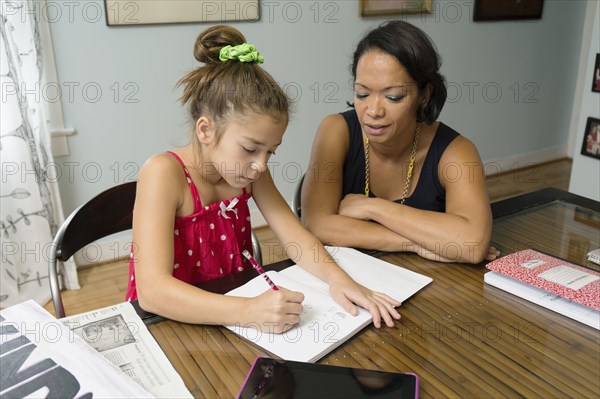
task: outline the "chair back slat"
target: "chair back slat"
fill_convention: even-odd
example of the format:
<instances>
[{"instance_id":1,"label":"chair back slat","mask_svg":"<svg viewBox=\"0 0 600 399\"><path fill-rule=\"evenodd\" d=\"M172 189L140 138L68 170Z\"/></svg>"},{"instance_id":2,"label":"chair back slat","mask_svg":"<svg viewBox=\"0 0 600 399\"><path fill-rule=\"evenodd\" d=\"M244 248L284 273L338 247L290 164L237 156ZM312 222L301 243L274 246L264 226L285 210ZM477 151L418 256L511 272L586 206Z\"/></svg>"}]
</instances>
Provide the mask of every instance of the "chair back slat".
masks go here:
<instances>
[{"instance_id":1,"label":"chair back slat","mask_svg":"<svg viewBox=\"0 0 600 399\"><path fill-rule=\"evenodd\" d=\"M77 210L66 229L62 241L59 245L57 256L58 260L66 261L76 252L85 246L99 239L118 232L131 229L133 207L135 200L136 182L128 182L107 190L98 195Z\"/></svg>"}]
</instances>

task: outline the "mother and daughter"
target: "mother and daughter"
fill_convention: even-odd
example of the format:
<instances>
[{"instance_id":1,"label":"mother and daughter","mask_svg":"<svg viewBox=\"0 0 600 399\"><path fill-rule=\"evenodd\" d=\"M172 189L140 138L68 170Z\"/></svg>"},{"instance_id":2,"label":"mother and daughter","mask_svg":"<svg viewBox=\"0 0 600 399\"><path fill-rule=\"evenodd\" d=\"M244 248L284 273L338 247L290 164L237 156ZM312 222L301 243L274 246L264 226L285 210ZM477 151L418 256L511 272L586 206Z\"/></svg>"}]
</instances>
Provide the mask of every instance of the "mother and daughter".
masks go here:
<instances>
[{"instance_id":1,"label":"mother and daughter","mask_svg":"<svg viewBox=\"0 0 600 399\"><path fill-rule=\"evenodd\" d=\"M351 232L337 240L336 233L346 229L381 235L383 240L396 243L413 238L417 243L428 230L438 239L446 232L468 230L480 222L479 236L469 236L468 240L479 240L477 251L482 254L488 250L491 218L480 169L476 168L474 183L450 183L440 178L439 186L448 190L445 212L449 220L438 219L438 211L419 211L412 199L417 177L422 168L418 165L406 179L392 170L410 153L413 131L415 138L411 155L420 166L436 135L435 111L420 117L434 93L429 82L415 81L411 72L382 48L367 48L355 58L355 115L334 116L325 120L319 129L311 161L316 164L333 159L340 164L339 180L333 184L308 177L304 192L308 228L315 227L316 236L303 227L275 186L266 164L281 143L289 119L289 102L283 90L261 66L264 57L234 27L218 25L201 32L195 43L194 56L203 65L184 76L178 84L183 87L182 104L188 104L194 127L190 144L183 148L154 155L144 165L139 174L133 218L133 243L127 300L137 300L144 310L183 322L201 324L256 324L267 331L283 332L299 322L302 311L303 294L285 289L267 291L253 299L216 294L197 288L195 284L252 268L242 251L252 252L249 199L253 199L270 227L285 248L294 248L288 254L292 260L328 284L332 297L352 315L357 315L359 306L372 313L374 326L393 326L400 316L396 309L401 304L384 294L372 291L352 280L334 261L322 245L321 241L345 245ZM350 179L360 168L353 159L348 162L352 142L363 138L367 139L367 183L382 203L365 204L365 200L346 193L346 166ZM481 163L472 144L458 135L445 150L436 148L436 155L447 163L458 159ZM404 188L402 204L387 200L397 193L388 182ZM379 207L388 214L389 223L366 211ZM457 198L459 189L472 197L463 205ZM321 216L332 223L329 228L314 222ZM401 223L408 223L415 234L404 233ZM385 245L382 249L401 249L400 245ZM353 133L348 137L345 119ZM423 255L430 249L415 251ZM384 185L385 174L391 176ZM408 40L396 36L395 41ZM434 229L441 225L443 232Z\"/></svg>"}]
</instances>

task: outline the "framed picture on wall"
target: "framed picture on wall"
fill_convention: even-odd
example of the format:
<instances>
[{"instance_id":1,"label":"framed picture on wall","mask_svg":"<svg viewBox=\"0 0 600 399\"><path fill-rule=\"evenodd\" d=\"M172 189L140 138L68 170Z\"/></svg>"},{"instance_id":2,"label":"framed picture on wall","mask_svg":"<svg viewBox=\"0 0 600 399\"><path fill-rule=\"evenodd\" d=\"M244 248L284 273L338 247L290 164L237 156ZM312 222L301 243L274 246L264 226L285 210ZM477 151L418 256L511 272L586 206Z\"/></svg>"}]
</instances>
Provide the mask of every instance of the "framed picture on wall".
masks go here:
<instances>
[{"instance_id":1,"label":"framed picture on wall","mask_svg":"<svg viewBox=\"0 0 600 399\"><path fill-rule=\"evenodd\" d=\"M383 15L404 14L429 13L432 11L432 0L360 0L360 16L376 16Z\"/></svg>"},{"instance_id":2,"label":"framed picture on wall","mask_svg":"<svg viewBox=\"0 0 600 399\"><path fill-rule=\"evenodd\" d=\"M185 23L200 22L255 21L259 19L259 0L214 1L210 0L128 0L104 0L106 20L108 26Z\"/></svg>"},{"instance_id":3,"label":"framed picture on wall","mask_svg":"<svg viewBox=\"0 0 600 399\"><path fill-rule=\"evenodd\" d=\"M588 117L586 125L584 137L582 145L581 154L587 156L595 158L600 159L600 119Z\"/></svg>"},{"instance_id":4,"label":"framed picture on wall","mask_svg":"<svg viewBox=\"0 0 600 399\"><path fill-rule=\"evenodd\" d=\"M541 19L544 0L475 0L473 20L478 21L516 20L523 19Z\"/></svg>"},{"instance_id":5,"label":"framed picture on wall","mask_svg":"<svg viewBox=\"0 0 600 399\"><path fill-rule=\"evenodd\" d=\"M599 52L596 56L593 73L592 84L592 91L595 92L599 92L600 94L600 54Z\"/></svg>"}]
</instances>

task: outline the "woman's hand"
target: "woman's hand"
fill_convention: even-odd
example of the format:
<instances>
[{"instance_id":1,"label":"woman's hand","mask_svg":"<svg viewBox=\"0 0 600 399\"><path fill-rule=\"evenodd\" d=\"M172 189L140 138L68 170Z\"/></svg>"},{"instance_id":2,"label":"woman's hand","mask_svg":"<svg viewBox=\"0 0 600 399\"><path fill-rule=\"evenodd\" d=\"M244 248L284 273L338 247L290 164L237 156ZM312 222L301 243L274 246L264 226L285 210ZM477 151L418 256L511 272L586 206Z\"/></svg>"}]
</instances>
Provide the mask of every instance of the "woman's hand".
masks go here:
<instances>
[{"instance_id":1,"label":"woman's hand","mask_svg":"<svg viewBox=\"0 0 600 399\"><path fill-rule=\"evenodd\" d=\"M330 285L330 292L333 298L349 313L353 316L358 315L357 305L369 311L373 317L373 323L377 329L380 327L382 318L387 326L394 327L394 319L399 320L401 315L394 309L402 304L382 293L372 291L365 287L357 283L348 276L340 273L340 277L332 279Z\"/></svg>"},{"instance_id":2,"label":"woman's hand","mask_svg":"<svg viewBox=\"0 0 600 399\"><path fill-rule=\"evenodd\" d=\"M485 260L490 261L497 259L501 255L499 250L492 246L490 246L485 257Z\"/></svg>"},{"instance_id":3,"label":"woman's hand","mask_svg":"<svg viewBox=\"0 0 600 399\"><path fill-rule=\"evenodd\" d=\"M304 299L304 295L300 292L291 291L279 286L277 291L270 289L258 296L250 299L247 309L241 310L247 314L246 320L250 327L258 326L261 331L271 333L282 333L288 330L300 322L300 316L303 311L302 303Z\"/></svg>"},{"instance_id":4,"label":"woman's hand","mask_svg":"<svg viewBox=\"0 0 600 399\"><path fill-rule=\"evenodd\" d=\"M344 216L356 219L365 220L369 220L370 218L367 213L367 205L368 201L373 200L361 194L347 194L342 200L339 205L338 214Z\"/></svg>"}]
</instances>

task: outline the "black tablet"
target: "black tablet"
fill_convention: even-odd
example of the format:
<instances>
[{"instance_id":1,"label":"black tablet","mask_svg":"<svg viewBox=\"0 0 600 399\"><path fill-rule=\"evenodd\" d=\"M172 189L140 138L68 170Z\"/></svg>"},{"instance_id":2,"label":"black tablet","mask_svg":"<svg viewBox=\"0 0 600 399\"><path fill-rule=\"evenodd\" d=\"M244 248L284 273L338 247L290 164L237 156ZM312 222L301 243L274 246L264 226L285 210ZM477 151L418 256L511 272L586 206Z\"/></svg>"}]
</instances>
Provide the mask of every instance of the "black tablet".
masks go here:
<instances>
[{"instance_id":1,"label":"black tablet","mask_svg":"<svg viewBox=\"0 0 600 399\"><path fill-rule=\"evenodd\" d=\"M411 373L401 373L369 370L301 362L278 360L266 357L258 357L252 366L238 395L238 399L255 399L264 398L291 399L339 398L418 399L418 375Z\"/></svg>"}]
</instances>

